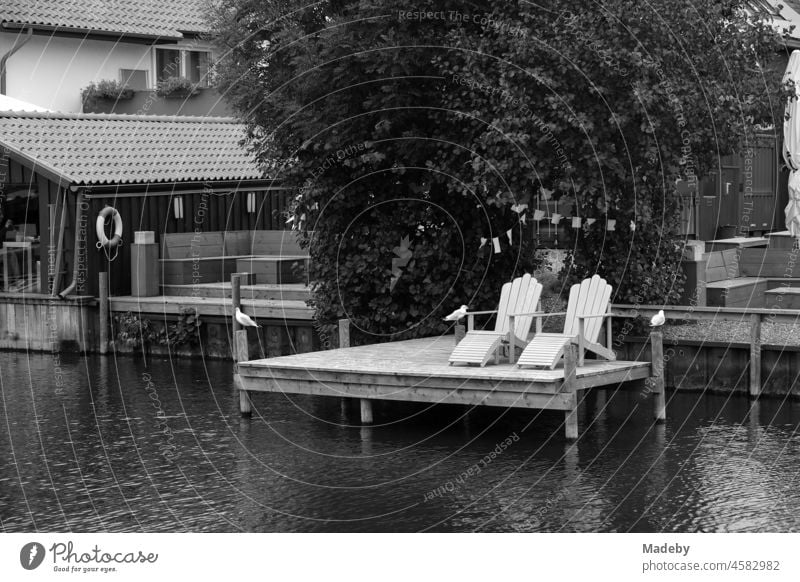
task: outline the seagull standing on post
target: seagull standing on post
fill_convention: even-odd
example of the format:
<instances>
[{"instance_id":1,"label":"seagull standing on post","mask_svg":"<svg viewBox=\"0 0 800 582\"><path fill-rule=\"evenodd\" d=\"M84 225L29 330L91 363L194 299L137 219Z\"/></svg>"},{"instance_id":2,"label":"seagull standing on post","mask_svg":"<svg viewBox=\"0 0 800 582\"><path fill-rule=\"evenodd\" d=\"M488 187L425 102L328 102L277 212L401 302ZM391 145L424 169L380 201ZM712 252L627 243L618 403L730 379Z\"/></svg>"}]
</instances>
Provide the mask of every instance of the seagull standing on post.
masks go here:
<instances>
[{"instance_id":1,"label":"seagull standing on post","mask_svg":"<svg viewBox=\"0 0 800 582\"><path fill-rule=\"evenodd\" d=\"M468 306L463 305L457 310L456 310L444 318L443 317L444 321L458 321L466 315L468 310Z\"/></svg>"},{"instance_id":2,"label":"seagull standing on post","mask_svg":"<svg viewBox=\"0 0 800 582\"><path fill-rule=\"evenodd\" d=\"M238 306L235 311L235 318L238 323L244 327L257 327L261 327L255 323L250 317L241 311Z\"/></svg>"},{"instance_id":3,"label":"seagull standing on post","mask_svg":"<svg viewBox=\"0 0 800 582\"><path fill-rule=\"evenodd\" d=\"M666 318L663 310L660 310L657 314L652 317L650 323L650 327L658 327L662 326L665 322Z\"/></svg>"}]
</instances>

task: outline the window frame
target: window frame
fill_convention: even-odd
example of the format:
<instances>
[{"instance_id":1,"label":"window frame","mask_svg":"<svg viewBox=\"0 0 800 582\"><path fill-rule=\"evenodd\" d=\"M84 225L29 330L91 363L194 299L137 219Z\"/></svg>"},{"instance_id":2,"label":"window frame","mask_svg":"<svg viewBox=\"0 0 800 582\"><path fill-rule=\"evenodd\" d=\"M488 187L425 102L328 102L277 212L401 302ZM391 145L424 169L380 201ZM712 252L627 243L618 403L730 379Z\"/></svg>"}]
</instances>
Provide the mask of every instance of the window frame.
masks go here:
<instances>
[{"instance_id":1,"label":"window frame","mask_svg":"<svg viewBox=\"0 0 800 582\"><path fill-rule=\"evenodd\" d=\"M205 47L190 47L178 45L153 46L152 65L152 83L151 87L154 91L159 84L158 51L162 50L179 51L179 58L180 70L177 76L189 79L189 53L203 53L207 55L208 71L210 71L213 65L213 54L211 48ZM210 87L209 75L207 73L205 77L201 77L198 88L206 88Z\"/></svg>"}]
</instances>

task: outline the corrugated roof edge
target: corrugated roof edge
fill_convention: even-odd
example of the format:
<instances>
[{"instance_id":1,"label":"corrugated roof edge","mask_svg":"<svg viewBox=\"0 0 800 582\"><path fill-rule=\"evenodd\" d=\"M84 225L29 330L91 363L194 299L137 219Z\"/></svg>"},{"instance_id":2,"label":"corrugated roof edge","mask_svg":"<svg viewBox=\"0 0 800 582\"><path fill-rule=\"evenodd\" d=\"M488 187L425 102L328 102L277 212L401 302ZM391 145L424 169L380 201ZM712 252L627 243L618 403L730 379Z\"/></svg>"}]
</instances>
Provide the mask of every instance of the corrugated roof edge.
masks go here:
<instances>
[{"instance_id":1,"label":"corrugated roof edge","mask_svg":"<svg viewBox=\"0 0 800 582\"><path fill-rule=\"evenodd\" d=\"M82 113L47 112L5 111L0 111L0 117L48 119L102 120L131 121L187 122L226 123L238 124L242 121L233 117L193 116L172 116L150 115L122 114Z\"/></svg>"}]
</instances>

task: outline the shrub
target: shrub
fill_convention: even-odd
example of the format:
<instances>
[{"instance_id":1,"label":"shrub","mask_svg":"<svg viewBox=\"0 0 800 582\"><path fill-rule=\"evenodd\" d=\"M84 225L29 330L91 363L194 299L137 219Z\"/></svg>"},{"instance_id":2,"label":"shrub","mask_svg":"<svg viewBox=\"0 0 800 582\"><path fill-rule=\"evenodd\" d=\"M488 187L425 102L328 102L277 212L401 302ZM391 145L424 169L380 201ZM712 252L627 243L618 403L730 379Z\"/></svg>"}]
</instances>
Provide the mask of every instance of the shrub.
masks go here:
<instances>
[{"instance_id":1,"label":"shrub","mask_svg":"<svg viewBox=\"0 0 800 582\"><path fill-rule=\"evenodd\" d=\"M82 97L84 102L92 100L101 99L114 100L114 101L131 99L134 95L134 91L116 80L102 80L97 82L93 82L82 90Z\"/></svg>"},{"instance_id":2,"label":"shrub","mask_svg":"<svg viewBox=\"0 0 800 582\"><path fill-rule=\"evenodd\" d=\"M158 83L156 93L158 96L166 98L184 98L193 96L199 93L199 89L194 83L183 77L170 77Z\"/></svg>"}]
</instances>

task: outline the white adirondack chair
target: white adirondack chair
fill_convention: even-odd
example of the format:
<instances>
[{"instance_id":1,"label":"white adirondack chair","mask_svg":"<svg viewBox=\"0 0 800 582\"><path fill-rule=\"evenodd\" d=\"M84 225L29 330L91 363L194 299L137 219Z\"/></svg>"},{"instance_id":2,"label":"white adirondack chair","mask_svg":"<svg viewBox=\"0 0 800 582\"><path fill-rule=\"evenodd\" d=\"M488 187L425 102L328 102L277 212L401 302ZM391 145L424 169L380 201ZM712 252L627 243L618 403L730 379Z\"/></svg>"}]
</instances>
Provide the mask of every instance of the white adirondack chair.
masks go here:
<instances>
[{"instance_id":1,"label":"white adirondack chair","mask_svg":"<svg viewBox=\"0 0 800 582\"><path fill-rule=\"evenodd\" d=\"M449 364L477 364L484 367L493 356L497 364L500 360L500 351L505 345L512 344L509 350L511 363L513 363L513 345L525 346L534 314L533 310L538 309L542 289L542 285L529 274L525 275L503 285L498 309L494 311L481 311L467 312L468 320L468 330L465 336L457 345L451 354ZM496 314L495 330L474 330L474 315ZM517 312L524 314L513 318L508 317Z\"/></svg>"},{"instance_id":2,"label":"white adirondack chair","mask_svg":"<svg viewBox=\"0 0 800 582\"><path fill-rule=\"evenodd\" d=\"M519 366L554 368L562 357L566 346L570 343L578 344L578 365L583 365L585 352L588 350L608 360L615 360L616 356L612 350L597 343L605 317L610 317L609 304L612 288L607 282L598 275L594 275L591 279L587 279L571 287L567 312L547 314L547 316L556 315L565 315L564 333L537 333L521 354L518 362ZM537 318L543 317L537 314Z\"/></svg>"}]
</instances>

